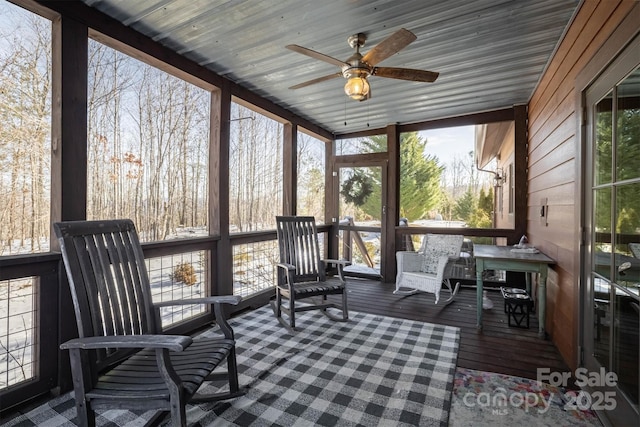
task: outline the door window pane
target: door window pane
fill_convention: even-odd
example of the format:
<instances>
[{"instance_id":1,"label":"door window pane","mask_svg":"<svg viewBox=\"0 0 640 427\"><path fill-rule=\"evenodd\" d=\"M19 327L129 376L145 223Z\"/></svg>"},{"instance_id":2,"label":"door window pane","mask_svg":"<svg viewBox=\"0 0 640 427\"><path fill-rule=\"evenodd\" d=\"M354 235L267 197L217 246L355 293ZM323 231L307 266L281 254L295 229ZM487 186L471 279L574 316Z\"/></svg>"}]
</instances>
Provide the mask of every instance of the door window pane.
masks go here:
<instances>
[{"instance_id":1,"label":"door window pane","mask_svg":"<svg viewBox=\"0 0 640 427\"><path fill-rule=\"evenodd\" d=\"M594 244L593 251L595 271L602 276L611 280L612 247L611 249L611 187L594 190L594 204L593 208L594 216L594 235L593 240Z\"/></svg>"},{"instance_id":2,"label":"door window pane","mask_svg":"<svg viewBox=\"0 0 640 427\"><path fill-rule=\"evenodd\" d=\"M626 287L633 290L637 296L640 292L640 259L635 257L632 248L640 242L640 181L632 184L622 185L617 188L616 197L616 225L615 270L616 276L615 280L618 285Z\"/></svg>"},{"instance_id":3,"label":"door window pane","mask_svg":"<svg viewBox=\"0 0 640 427\"><path fill-rule=\"evenodd\" d=\"M640 177L640 68L637 69L618 86L617 101L617 145L616 166L617 180L619 181L636 178Z\"/></svg>"},{"instance_id":4,"label":"door window pane","mask_svg":"<svg viewBox=\"0 0 640 427\"><path fill-rule=\"evenodd\" d=\"M594 356L602 366L609 370L610 366L610 362L609 351L611 318L610 305L610 286L609 282L593 275L594 290L593 295L594 341L593 352Z\"/></svg>"},{"instance_id":5,"label":"door window pane","mask_svg":"<svg viewBox=\"0 0 640 427\"><path fill-rule=\"evenodd\" d=\"M594 160L594 184L597 185L611 182L612 156L612 100L613 92L608 92L610 93L597 103L595 107L595 132L594 137L595 141Z\"/></svg>"},{"instance_id":6,"label":"door window pane","mask_svg":"<svg viewBox=\"0 0 640 427\"><path fill-rule=\"evenodd\" d=\"M615 307L615 320L613 324L614 341L613 354L613 371L617 373L618 377L617 385L631 400L637 404L638 400L639 374L639 368L640 364L639 355L640 309L637 296L628 294L622 291L616 292Z\"/></svg>"}]
</instances>

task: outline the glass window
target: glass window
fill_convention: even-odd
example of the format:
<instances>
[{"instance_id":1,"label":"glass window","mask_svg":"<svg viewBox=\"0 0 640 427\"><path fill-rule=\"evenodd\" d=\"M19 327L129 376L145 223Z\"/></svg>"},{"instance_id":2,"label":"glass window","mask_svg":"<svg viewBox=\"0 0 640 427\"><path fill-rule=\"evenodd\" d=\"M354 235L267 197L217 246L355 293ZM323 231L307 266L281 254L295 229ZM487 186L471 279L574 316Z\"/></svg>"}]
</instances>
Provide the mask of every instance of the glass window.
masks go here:
<instances>
[{"instance_id":1,"label":"glass window","mask_svg":"<svg viewBox=\"0 0 640 427\"><path fill-rule=\"evenodd\" d=\"M612 158L612 101L613 93L611 92L596 105L596 137L594 155L594 184L597 185L611 182Z\"/></svg>"},{"instance_id":2,"label":"glass window","mask_svg":"<svg viewBox=\"0 0 640 427\"><path fill-rule=\"evenodd\" d=\"M620 181L636 178L640 178L640 106L639 102L640 90L640 69L637 69L634 73L617 86L617 116L616 139L616 179ZM637 201L640 195L636 194L635 198ZM636 224L640 223L640 218L637 218ZM640 208L634 211L640 213Z\"/></svg>"},{"instance_id":3,"label":"glass window","mask_svg":"<svg viewBox=\"0 0 640 427\"><path fill-rule=\"evenodd\" d=\"M131 57L96 41L90 40L89 48L88 101L88 166L87 219L130 218L134 220L142 241L158 241L208 235L208 169L210 92Z\"/></svg>"},{"instance_id":4,"label":"glass window","mask_svg":"<svg viewBox=\"0 0 640 427\"><path fill-rule=\"evenodd\" d=\"M297 184L296 188L297 194L297 215L305 215L314 216L317 223L324 223L325 195L325 142L307 134L302 132L298 132L297 139Z\"/></svg>"},{"instance_id":5,"label":"glass window","mask_svg":"<svg viewBox=\"0 0 640 427\"><path fill-rule=\"evenodd\" d=\"M635 70L610 90L611 86L606 80L602 81L604 97L593 96L594 101L588 101L593 125L593 142L590 148L593 155L593 179L591 183L593 198L591 209L593 229L591 240L593 247L591 263L593 288L592 293L594 328L591 341L592 353L598 363L616 373L618 377L617 386L637 409L640 377L638 369L639 317L640 265L633 248L640 248L640 110L638 103L640 69L635 64Z\"/></svg>"},{"instance_id":6,"label":"glass window","mask_svg":"<svg viewBox=\"0 0 640 427\"><path fill-rule=\"evenodd\" d=\"M27 253L45 252L49 250L50 221L51 155L51 63L52 57L51 42L52 22L5 1L0 1L0 199L2 203L0 209L0 256Z\"/></svg>"},{"instance_id":7,"label":"glass window","mask_svg":"<svg viewBox=\"0 0 640 427\"><path fill-rule=\"evenodd\" d=\"M233 102L231 108L229 185L230 219L230 232L243 232L270 229L275 229L275 216L282 213L282 184L283 170L282 166L283 128L282 124L251 109Z\"/></svg>"}]
</instances>

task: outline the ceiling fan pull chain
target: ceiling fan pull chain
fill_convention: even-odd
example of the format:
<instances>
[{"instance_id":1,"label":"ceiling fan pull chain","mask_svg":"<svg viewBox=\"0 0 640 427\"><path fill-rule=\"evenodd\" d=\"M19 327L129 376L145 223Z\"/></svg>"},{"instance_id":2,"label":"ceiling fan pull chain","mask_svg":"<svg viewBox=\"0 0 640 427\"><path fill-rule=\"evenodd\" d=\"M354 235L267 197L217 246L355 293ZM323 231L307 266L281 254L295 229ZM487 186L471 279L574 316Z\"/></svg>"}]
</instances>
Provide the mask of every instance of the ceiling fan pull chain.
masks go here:
<instances>
[{"instance_id":1,"label":"ceiling fan pull chain","mask_svg":"<svg viewBox=\"0 0 640 427\"><path fill-rule=\"evenodd\" d=\"M344 101L344 125L347 126L347 98L345 98Z\"/></svg>"},{"instance_id":2,"label":"ceiling fan pull chain","mask_svg":"<svg viewBox=\"0 0 640 427\"><path fill-rule=\"evenodd\" d=\"M367 104L367 122L366 124L368 128L369 126L369 104Z\"/></svg>"}]
</instances>

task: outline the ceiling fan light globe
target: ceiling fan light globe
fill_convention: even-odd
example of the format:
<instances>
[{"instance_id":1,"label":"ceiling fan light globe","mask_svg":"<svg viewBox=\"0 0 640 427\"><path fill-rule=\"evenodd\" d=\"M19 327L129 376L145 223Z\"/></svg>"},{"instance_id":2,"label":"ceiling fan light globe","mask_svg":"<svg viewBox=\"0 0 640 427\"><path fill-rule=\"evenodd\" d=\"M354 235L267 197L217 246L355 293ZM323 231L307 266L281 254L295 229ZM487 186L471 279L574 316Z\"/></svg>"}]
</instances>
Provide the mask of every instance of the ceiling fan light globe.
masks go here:
<instances>
[{"instance_id":1,"label":"ceiling fan light globe","mask_svg":"<svg viewBox=\"0 0 640 427\"><path fill-rule=\"evenodd\" d=\"M369 84L366 78L360 77L353 77L349 78L344 87L344 90L347 96L348 96L355 100L361 100L365 98L369 92L370 88Z\"/></svg>"}]
</instances>

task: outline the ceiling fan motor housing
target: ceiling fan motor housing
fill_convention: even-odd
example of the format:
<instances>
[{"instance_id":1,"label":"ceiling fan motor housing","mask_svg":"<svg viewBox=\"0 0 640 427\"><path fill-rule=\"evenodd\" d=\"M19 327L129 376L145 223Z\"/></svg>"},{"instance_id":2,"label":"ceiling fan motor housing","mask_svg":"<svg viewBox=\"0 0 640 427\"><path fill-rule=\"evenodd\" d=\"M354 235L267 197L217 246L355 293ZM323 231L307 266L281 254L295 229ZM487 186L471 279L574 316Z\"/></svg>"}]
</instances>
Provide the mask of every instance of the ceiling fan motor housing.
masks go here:
<instances>
[{"instance_id":1,"label":"ceiling fan motor housing","mask_svg":"<svg viewBox=\"0 0 640 427\"><path fill-rule=\"evenodd\" d=\"M366 39L366 35L362 33L358 33L349 37L347 40L349 45L357 51L352 56L345 61L346 64L341 67L343 77L347 79L359 77L365 79L372 74L372 67L364 61L362 61L363 56L359 51L360 47L364 46Z\"/></svg>"}]
</instances>

